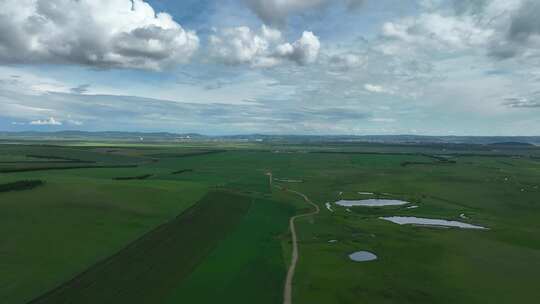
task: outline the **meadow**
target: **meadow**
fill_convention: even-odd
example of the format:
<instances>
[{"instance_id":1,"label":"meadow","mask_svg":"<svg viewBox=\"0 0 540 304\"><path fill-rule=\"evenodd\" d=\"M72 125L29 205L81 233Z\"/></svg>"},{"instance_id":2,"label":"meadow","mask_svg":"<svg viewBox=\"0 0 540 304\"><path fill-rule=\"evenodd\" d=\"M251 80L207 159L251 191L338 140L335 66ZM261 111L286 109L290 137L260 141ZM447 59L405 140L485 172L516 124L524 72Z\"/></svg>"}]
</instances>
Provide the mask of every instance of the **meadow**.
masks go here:
<instances>
[{"instance_id":1,"label":"meadow","mask_svg":"<svg viewBox=\"0 0 540 304\"><path fill-rule=\"evenodd\" d=\"M0 189L18 189L0 192L0 303L216 303L281 303L291 247L288 220L293 215L309 212L310 208L302 199L286 190L300 191L320 206L321 213L297 221L300 256L293 283L293 303L512 303L533 302L540 297L536 277L540 270L540 149L532 147L491 147L487 145L422 145L266 143L250 144L197 142L170 144L53 143L25 142L20 144L0 144ZM485 226L490 230L445 229L395 224L379 219L384 216L411 216L455 220ZM333 212L324 206L340 199L359 199L384 198L404 200L419 207L411 210L405 206L348 208L333 205ZM347 255L358 250L367 250L378 255L377 261L353 263ZM28 186L29 181L40 181L40 185ZM269 183L268 172L272 172L273 182Z\"/></svg>"}]
</instances>

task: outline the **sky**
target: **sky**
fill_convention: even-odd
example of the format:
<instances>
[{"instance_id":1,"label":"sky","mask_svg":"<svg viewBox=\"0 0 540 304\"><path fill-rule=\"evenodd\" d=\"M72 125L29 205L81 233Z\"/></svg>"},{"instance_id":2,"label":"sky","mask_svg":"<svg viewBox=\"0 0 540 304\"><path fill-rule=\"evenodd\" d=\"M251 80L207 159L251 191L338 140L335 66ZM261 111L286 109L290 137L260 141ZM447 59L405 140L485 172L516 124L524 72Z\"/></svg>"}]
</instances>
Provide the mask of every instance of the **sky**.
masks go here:
<instances>
[{"instance_id":1,"label":"sky","mask_svg":"<svg viewBox=\"0 0 540 304\"><path fill-rule=\"evenodd\" d=\"M540 0L181 0L0 0L0 131L57 131L62 130L171 132L216 135L261 133L265 134L350 135L416 134L431 135L540 135Z\"/></svg>"}]
</instances>

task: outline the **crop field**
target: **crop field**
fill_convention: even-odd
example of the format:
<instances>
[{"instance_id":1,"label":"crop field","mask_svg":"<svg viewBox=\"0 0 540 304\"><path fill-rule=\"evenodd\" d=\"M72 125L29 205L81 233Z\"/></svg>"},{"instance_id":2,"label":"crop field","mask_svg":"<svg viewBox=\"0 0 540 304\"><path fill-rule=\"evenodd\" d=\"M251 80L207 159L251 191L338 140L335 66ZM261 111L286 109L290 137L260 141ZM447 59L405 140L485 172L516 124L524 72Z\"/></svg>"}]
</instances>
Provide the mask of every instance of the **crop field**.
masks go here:
<instances>
[{"instance_id":1,"label":"crop field","mask_svg":"<svg viewBox=\"0 0 540 304\"><path fill-rule=\"evenodd\" d=\"M285 279L291 259L292 244L288 218L311 211L311 207L292 191L304 194L320 208L320 213L296 220L299 258L292 284L292 303L534 303L539 299L538 276L540 269L540 149L533 147L503 147L494 149L484 145L280 144L189 143L161 144L61 143L0 144L0 303L282 303ZM412 217L458 221L488 228L476 230L415 225L399 225L379 218L390 216ZM336 200L389 199L407 201L407 205L378 207L341 207ZM353 262L348 255L358 250L375 253L378 259L368 262Z\"/></svg>"},{"instance_id":2,"label":"crop field","mask_svg":"<svg viewBox=\"0 0 540 304\"><path fill-rule=\"evenodd\" d=\"M111 257L90 268L64 285L34 301L31 303L104 303L108 302L125 303L149 303L162 302L184 277L188 275L215 246L217 242L228 235L238 222L248 210L251 203L249 198L221 191L219 192L210 192L195 205L176 218L148 233Z\"/></svg>"}]
</instances>

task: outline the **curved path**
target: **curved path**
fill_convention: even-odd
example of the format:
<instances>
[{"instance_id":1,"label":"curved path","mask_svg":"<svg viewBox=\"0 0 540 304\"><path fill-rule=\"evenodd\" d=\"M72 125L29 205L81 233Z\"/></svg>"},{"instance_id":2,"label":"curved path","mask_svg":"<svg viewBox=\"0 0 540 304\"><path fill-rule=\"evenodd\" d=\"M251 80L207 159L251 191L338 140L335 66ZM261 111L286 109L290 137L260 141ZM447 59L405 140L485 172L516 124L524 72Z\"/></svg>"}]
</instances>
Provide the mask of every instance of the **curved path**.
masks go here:
<instances>
[{"instance_id":1,"label":"curved path","mask_svg":"<svg viewBox=\"0 0 540 304\"><path fill-rule=\"evenodd\" d=\"M286 189L290 192L298 195L302 197L305 201L313 206L314 210L308 213L298 215L291 217L289 222L292 239L292 252L291 263L289 267L284 288L284 304L292 304L292 284L298 259L298 251L297 236L295 226L295 220L304 217L306 217L318 214L320 210L319 206L315 204L304 194L294 190Z\"/></svg>"}]
</instances>

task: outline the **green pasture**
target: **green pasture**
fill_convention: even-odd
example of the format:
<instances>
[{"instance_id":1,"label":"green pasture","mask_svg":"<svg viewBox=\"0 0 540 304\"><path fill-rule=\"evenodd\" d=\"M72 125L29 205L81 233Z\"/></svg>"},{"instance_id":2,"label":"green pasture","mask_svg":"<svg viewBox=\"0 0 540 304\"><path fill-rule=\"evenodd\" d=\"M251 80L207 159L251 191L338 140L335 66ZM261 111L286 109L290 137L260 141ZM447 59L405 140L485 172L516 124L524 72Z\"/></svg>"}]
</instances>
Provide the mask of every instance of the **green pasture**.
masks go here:
<instances>
[{"instance_id":1,"label":"green pasture","mask_svg":"<svg viewBox=\"0 0 540 304\"><path fill-rule=\"evenodd\" d=\"M297 195L269 186L267 172L273 172L274 185L303 192L321 207L321 214L298 220L300 258L293 286L293 303L534 303L540 296L536 286L540 265L540 170L539 149L479 146L346 144L340 145L199 143L152 145L136 144L72 143L68 145L0 145L0 168L25 168L24 172L0 173L0 184L40 180L45 184L32 189L0 193L0 303L22 304L38 297L38 303L272 303L281 303L283 282L290 257L289 216L309 211L309 207ZM378 219L384 216L411 216L455 220L488 227L485 231L402 226ZM342 199L387 198L405 200L419 207L344 208L333 205L334 213L327 210L324 203ZM373 251L379 260L363 263L350 262L348 255L358 250ZM203 210L197 221L182 221L191 210ZM80 164L101 168L65 169ZM160 235L158 227L170 227ZM117 180L141 176L145 179ZM279 182L288 179L302 182ZM141 245L141 240L153 240ZM358 194L371 191L373 195Z\"/></svg>"}]
</instances>

